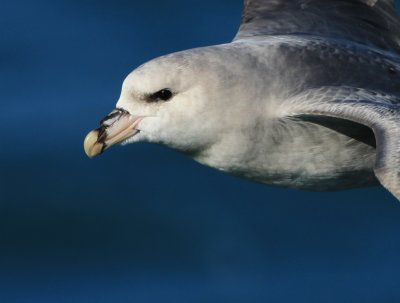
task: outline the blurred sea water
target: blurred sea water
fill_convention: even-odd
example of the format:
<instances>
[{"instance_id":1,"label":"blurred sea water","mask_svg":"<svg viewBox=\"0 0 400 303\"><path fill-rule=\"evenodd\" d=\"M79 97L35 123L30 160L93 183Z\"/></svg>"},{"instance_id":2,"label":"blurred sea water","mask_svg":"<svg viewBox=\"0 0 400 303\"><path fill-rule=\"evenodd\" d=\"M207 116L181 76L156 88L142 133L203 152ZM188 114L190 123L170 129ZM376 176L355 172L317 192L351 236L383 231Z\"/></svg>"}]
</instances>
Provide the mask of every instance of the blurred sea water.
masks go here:
<instances>
[{"instance_id":1,"label":"blurred sea water","mask_svg":"<svg viewBox=\"0 0 400 303\"><path fill-rule=\"evenodd\" d=\"M87 131L97 126L99 119L113 109L124 77L134 68L152 58L175 51L230 41L239 27L242 1L180 0L141 2L123 0L39 0L35 1L17 0L2 3L0 15L0 132L2 141L0 154L0 302L138 302L335 302L400 303L399 277L400 263L400 205L380 187L332 193L310 193L266 186L235 178L197 164L179 153L157 145L140 144L115 148L97 159L88 160L83 153L82 142Z\"/></svg>"}]
</instances>

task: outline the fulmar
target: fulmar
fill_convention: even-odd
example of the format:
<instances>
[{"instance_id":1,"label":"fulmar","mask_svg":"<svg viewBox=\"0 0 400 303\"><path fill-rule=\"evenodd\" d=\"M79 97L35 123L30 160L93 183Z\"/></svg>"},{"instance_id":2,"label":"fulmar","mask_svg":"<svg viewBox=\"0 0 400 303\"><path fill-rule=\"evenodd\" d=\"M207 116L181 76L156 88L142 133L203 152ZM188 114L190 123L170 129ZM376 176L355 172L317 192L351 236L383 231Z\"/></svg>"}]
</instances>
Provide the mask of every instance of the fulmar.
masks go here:
<instances>
[{"instance_id":1,"label":"fulmar","mask_svg":"<svg viewBox=\"0 0 400 303\"><path fill-rule=\"evenodd\" d=\"M229 43L187 50L159 57L142 65L129 74L123 83L121 95L114 110L100 122L100 127L88 134L83 145L88 157L94 157L113 145L146 142L163 144L186 154L203 164L231 174L267 184L314 191L332 191L381 184L400 200L400 19L396 13L394 0L245 0L241 25L233 41Z\"/></svg>"}]
</instances>

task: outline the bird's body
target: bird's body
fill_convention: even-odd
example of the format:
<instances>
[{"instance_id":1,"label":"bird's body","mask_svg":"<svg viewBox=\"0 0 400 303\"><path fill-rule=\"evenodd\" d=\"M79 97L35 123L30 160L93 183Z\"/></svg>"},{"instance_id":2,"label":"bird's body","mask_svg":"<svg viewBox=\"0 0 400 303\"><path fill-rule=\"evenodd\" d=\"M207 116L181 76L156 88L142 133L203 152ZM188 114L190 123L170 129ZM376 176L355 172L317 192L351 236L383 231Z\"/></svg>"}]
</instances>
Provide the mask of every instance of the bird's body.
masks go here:
<instances>
[{"instance_id":1,"label":"bird's body","mask_svg":"<svg viewBox=\"0 0 400 303\"><path fill-rule=\"evenodd\" d=\"M89 155L94 155L116 142L131 143L141 141L161 143L186 153L203 164L259 182L309 190L335 190L374 185L379 181L400 198L400 160L397 155L400 150L400 110L400 36L394 32L400 22L394 14L393 4L390 0L372 1L311 1L247 0L241 29L232 43L184 51L155 59L138 68L125 80L117 111L103 121L101 128L88 137L86 148ZM277 17L287 16L287 24ZM121 121L130 127L120 128ZM359 12L365 13L354 20Z\"/></svg>"},{"instance_id":2,"label":"bird's body","mask_svg":"<svg viewBox=\"0 0 400 303\"><path fill-rule=\"evenodd\" d=\"M243 43L239 42L215 47L213 51L213 59L218 58L217 53L222 53L218 62L224 62L223 57L232 52L230 57L232 70L227 71L226 62L223 67L214 64L206 67L207 71L214 70L223 72L215 79L224 79L223 87L230 87L226 95L233 94L235 99L220 100L212 106L224 108L224 115L218 115L220 126L224 126L222 139L210 148L191 155L201 163L233 174L265 183L309 190L336 190L378 184L373 172L375 153L375 139L371 130L359 124L335 118L286 118L291 109L291 98L295 98L301 92L317 87L332 85L332 79L339 78L342 85L362 87L371 87L370 80L365 77L365 72L370 72L371 60L376 60L376 66L382 69L381 75L388 75L383 79L376 79L375 86L387 90L394 85L389 80L390 75L380 61L388 60L384 54L377 53L375 59L366 56L366 49L360 46L355 47L340 41L320 41L315 37L306 37L280 36ZM354 73L347 73L342 77L338 77L349 68L354 69ZM251 117L245 124L242 118L246 116ZM226 75L232 76L225 80ZM353 62L351 68L348 62ZM206 112L212 112L210 107ZM400 88L399 77L397 83ZM240 121L239 125L233 121ZM235 56L239 59L236 63Z\"/></svg>"}]
</instances>

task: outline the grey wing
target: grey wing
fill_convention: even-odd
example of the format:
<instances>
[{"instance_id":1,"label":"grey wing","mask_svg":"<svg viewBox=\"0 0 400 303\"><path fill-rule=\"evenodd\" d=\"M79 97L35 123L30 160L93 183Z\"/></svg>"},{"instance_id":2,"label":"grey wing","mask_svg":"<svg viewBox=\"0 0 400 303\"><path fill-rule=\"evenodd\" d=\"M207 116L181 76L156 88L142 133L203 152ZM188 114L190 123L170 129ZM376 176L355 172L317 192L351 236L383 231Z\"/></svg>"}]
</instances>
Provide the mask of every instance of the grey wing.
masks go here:
<instances>
[{"instance_id":1,"label":"grey wing","mask_svg":"<svg viewBox=\"0 0 400 303\"><path fill-rule=\"evenodd\" d=\"M294 116L301 119L302 116L324 116L343 119L355 122L368 127L374 132L376 144L376 160L374 166L374 171L376 176L382 185L388 189L396 198L400 200L400 96L386 94L375 91L350 87L323 87L321 88L308 90L288 100L285 105L288 116Z\"/></svg>"},{"instance_id":2,"label":"grey wing","mask_svg":"<svg viewBox=\"0 0 400 303\"><path fill-rule=\"evenodd\" d=\"M239 40L256 36L297 34L316 35L350 40L379 47L388 50L395 50L400 52L400 19L396 13L394 0L269 0L245 0L241 26L234 40Z\"/></svg>"}]
</instances>

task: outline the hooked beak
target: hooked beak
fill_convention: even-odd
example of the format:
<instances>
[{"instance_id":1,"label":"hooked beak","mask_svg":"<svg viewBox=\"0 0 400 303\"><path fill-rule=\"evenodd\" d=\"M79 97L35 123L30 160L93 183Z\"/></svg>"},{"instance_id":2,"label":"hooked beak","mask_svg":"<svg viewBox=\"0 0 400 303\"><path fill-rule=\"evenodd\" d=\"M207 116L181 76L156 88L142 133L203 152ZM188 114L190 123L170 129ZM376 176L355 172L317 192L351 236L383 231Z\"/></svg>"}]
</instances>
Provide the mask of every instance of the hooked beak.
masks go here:
<instances>
[{"instance_id":1,"label":"hooked beak","mask_svg":"<svg viewBox=\"0 0 400 303\"><path fill-rule=\"evenodd\" d=\"M117 108L106 117L100 121L100 128L91 131L86 137L84 141L84 148L85 152L90 159L100 154L105 150L115 144L119 143L128 138L133 136L140 131L135 128L144 117L134 117L127 111L123 109Z\"/></svg>"}]
</instances>

